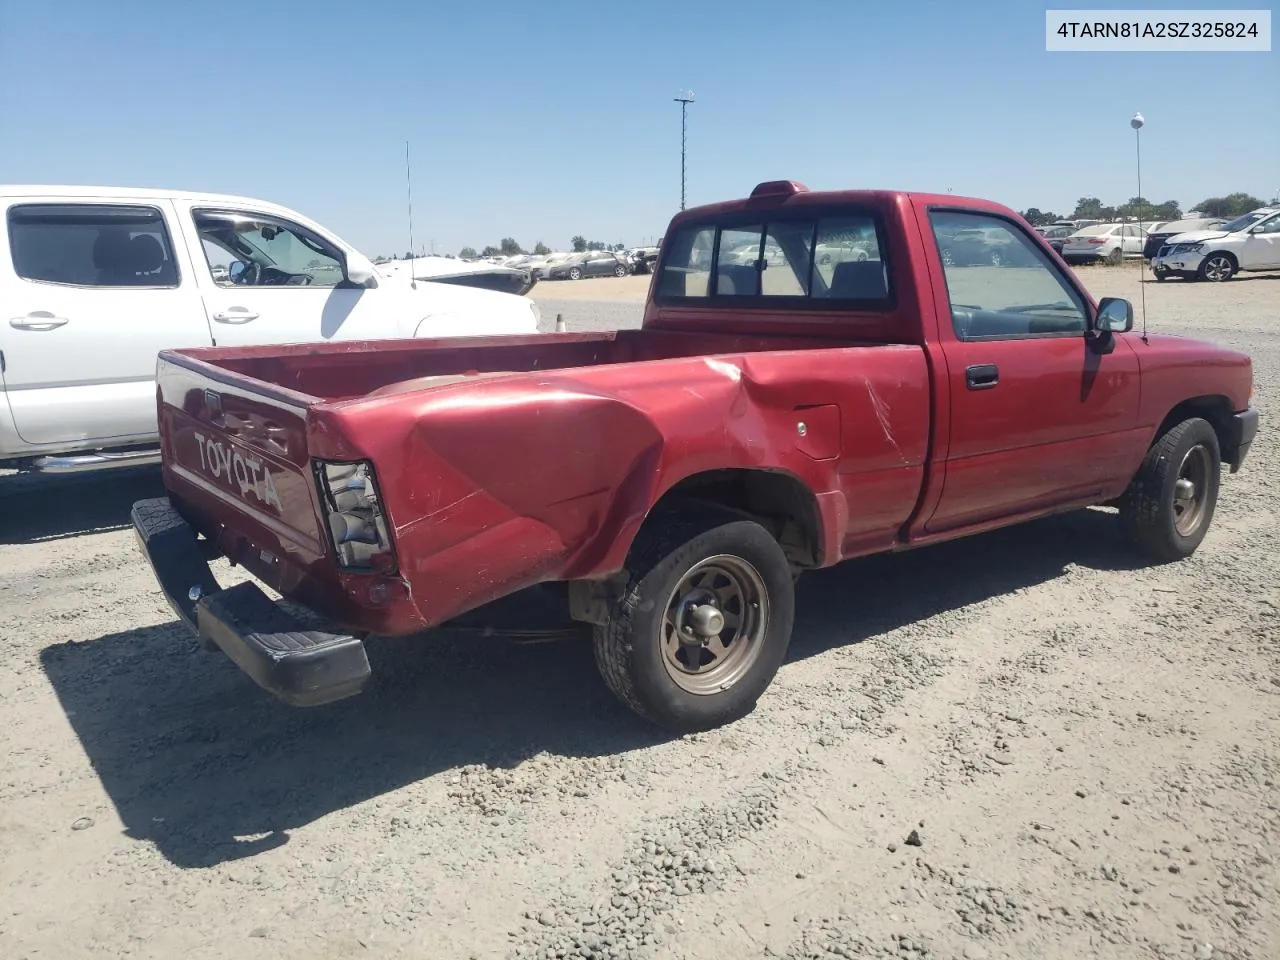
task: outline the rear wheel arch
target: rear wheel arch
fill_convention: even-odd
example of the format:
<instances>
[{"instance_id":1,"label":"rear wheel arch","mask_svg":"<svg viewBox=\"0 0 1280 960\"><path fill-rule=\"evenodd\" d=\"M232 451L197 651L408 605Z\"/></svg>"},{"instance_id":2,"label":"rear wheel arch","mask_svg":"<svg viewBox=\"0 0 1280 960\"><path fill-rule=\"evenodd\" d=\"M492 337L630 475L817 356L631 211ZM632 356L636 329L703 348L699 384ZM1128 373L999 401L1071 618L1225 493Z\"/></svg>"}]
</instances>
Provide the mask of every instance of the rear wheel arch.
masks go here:
<instances>
[{"instance_id":1,"label":"rear wheel arch","mask_svg":"<svg viewBox=\"0 0 1280 960\"><path fill-rule=\"evenodd\" d=\"M815 494L803 480L788 471L745 468L726 468L701 472L682 478L664 491L647 514L641 528L673 509L686 510L700 506L729 512L761 523L779 542L793 566L799 569L821 566L826 551L821 515Z\"/></svg>"}]
</instances>

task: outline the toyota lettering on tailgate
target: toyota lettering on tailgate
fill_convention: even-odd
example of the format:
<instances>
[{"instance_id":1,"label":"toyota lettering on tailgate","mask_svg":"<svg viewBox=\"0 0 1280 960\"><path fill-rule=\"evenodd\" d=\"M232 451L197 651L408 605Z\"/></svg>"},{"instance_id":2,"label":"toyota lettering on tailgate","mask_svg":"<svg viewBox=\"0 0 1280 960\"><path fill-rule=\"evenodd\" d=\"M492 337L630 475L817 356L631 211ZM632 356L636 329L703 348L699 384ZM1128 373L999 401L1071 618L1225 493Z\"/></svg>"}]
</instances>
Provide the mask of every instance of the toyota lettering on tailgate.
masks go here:
<instances>
[{"instance_id":1,"label":"toyota lettering on tailgate","mask_svg":"<svg viewBox=\"0 0 1280 960\"><path fill-rule=\"evenodd\" d=\"M223 441L210 439L198 432L192 432L200 453L201 468L213 478L237 489L243 498L251 494L263 504L281 511L282 505L270 470L264 462L251 456L245 456Z\"/></svg>"}]
</instances>

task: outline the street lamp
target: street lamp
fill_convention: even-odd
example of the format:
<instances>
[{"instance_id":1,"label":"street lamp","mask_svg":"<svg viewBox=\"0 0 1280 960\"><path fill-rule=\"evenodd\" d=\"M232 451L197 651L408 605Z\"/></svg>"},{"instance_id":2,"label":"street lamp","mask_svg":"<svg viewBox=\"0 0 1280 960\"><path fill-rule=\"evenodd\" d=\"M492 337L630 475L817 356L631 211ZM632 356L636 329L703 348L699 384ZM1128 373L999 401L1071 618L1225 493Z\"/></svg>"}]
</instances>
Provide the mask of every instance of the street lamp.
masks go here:
<instances>
[{"instance_id":1,"label":"street lamp","mask_svg":"<svg viewBox=\"0 0 1280 960\"><path fill-rule=\"evenodd\" d=\"M1138 226L1139 240L1145 249L1145 236L1142 229L1141 202L1143 198L1141 183L1141 168L1140 131L1146 122L1140 112L1136 112L1129 122L1135 133L1137 188L1137 196L1140 202L1138 212ZM1140 275L1140 298L1142 309L1142 339L1146 342L1145 284L1144 269L1143 264L1144 258L1140 252L1138 260Z\"/></svg>"},{"instance_id":2,"label":"street lamp","mask_svg":"<svg viewBox=\"0 0 1280 960\"><path fill-rule=\"evenodd\" d=\"M687 119L687 104L694 102L694 92L690 90L683 92L672 100L681 104L681 198L680 209L684 211L686 204L686 141Z\"/></svg>"}]
</instances>

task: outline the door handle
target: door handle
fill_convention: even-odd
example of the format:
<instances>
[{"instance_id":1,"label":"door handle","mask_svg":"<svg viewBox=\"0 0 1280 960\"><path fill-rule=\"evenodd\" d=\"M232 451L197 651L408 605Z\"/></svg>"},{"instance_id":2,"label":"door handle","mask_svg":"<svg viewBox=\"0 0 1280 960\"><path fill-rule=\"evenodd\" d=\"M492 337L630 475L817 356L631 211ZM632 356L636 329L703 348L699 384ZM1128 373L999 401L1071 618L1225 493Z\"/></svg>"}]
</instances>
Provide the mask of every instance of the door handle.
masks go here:
<instances>
[{"instance_id":1,"label":"door handle","mask_svg":"<svg viewBox=\"0 0 1280 960\"><path fill-rule=\"evenodd\" d=\"M9 322L10 326L16 329L20 329L36 331L47 331L63 326L69 322L67 318L56 316L48 311L33 311L26 316L11 318Z\"/></svg>"},{"instance_id":2,"label":"door handle","mask_svg":"<svg viewBox=\"0 0 1280 960\"><path fill-rule=\"evenodd\" d=\"M212 318L217 322L231 324L239 324L248 322L258 318L259 314L248 310L244 308L231 308L227 311L214 313Z\"/></svg>"},{"instance_id":3,"label":"door handle","mask_svg":"<svg viewBox=\"0 0 1280 960\"><path fill-rule=\"evenodd\" d=\"M998 367L994 364L975 364L966 368L966 383L968 388L972 390L988 389L997 385L999 380Z\"/></svg>"}]
</instances>

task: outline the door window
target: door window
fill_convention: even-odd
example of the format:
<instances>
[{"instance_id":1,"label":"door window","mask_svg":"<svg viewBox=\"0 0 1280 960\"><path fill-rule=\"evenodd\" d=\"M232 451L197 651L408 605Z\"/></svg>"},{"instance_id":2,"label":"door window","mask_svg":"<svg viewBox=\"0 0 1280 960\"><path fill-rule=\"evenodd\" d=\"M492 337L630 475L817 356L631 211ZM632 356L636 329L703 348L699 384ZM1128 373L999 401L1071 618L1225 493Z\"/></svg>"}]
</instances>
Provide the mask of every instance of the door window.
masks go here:
<instances>
[{"instance_id":1,"label":"door window","mask_svg":"<svg viewBox=\"0 0 1280 960\"><path fill-rule=\"evenodd\" d=\"M84 203L76 204L21 204L9 208L8 227L13 268L18 276L31 281L88 287L153 287L170 288L178 286L179 275L165 219L160 209L142 205Z\"/></svg>"},{"instance_id":2,"label":"door window","mask_svg":"<svg viewBox=\"0 0 1280 960\"><path fill-rule=\"evenodd\" d=\"M960 231L980 230L989 242L1002 245L1010 255L1002 257L999 265L964 265L958 260L943 265L955 333L961 340L983 340L1083 334L1088 324L1086 303L1038 246L1018 228L1003 219L990 215L934 210L930 215L931 226L940 250Z\"/></svg>"},{"instance_id":3,"label":"door window","mask_svg":"<svg viewBox=\"0 0 1280 960\"><path fill-rule=\"evenodd\" d=\"M255 286L297 286L334 287L346 284L344 259L340 251L311 231L289 221L257 214L199 210L192 213L214 283L226 287Z\"/></svg>"}]
</instances>

